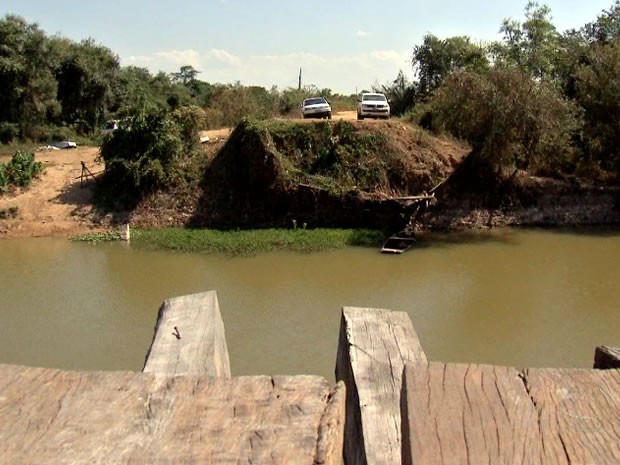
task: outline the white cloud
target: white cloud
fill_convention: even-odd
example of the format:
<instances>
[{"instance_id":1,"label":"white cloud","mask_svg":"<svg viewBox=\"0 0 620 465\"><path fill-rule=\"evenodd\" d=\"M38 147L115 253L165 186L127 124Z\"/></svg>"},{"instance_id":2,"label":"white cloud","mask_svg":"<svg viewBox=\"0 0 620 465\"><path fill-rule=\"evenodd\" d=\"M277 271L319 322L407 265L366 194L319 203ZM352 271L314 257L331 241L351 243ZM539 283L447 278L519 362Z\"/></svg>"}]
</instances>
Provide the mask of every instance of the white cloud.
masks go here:
<instances>
[{"instance_id":1,"label":"white cloud","mask_svg":"<svg viewBox=\"0 0 620 465\"><path fill-rule=\"evenodd\" d=\"M356 37L360 38L367 37L368 35L368 33L362 30L358 30L355 34Z\"/></svg>"},{"instance_id":2,"label":"white cloud","mask_svg":"<svg viewBox=\"0 0 620 465\"><path fill-rule=\"evenodd\" d=\"M210 49L205 55L206 58L211 59L216 61L234 66L241 66L241 58L225 50L219 49Z\"/></svg>"},{"instance_id":3,"label":"white cloud","mask_svg":"<svg viewBox=\"0 0 620 465\"><path fill-rule=\"evenodd\" d=\"M302 70L302 80L305 85L313 84L320 88L329 88L336 92L348 94L369 87L374 83L383 83L392 81L400 70L410 70L410 59L409 52L392 50L376 50L353 55L345 55L329 56L306 52L301 52L278 55L262 55L240 56L224 49L212 49L200 52L192 49L184 50L160 51L148 56L130 56L123 63L146 67L153 73L160 71L174 72L184 65L190 65L202 72L200 78L209 82L229 83L239 81L247 85L258 85L269 88L275 85L282 89L289 87L296 87L300 66Z\"/></svg>"},{"instance_id":4,"label":"white cloud","mask_svg":"<svg viewBox=\"0 0 620 465\"><path fill-rule=\"evenodd\" d=\"M201 69L201 56L199 52L195 50L190 49L188 50L182 50L162 51L155 53L155 57L160 59L163 62L178 68L185 65L190 65L197 69Z\"/></svg>"}]
</instances>

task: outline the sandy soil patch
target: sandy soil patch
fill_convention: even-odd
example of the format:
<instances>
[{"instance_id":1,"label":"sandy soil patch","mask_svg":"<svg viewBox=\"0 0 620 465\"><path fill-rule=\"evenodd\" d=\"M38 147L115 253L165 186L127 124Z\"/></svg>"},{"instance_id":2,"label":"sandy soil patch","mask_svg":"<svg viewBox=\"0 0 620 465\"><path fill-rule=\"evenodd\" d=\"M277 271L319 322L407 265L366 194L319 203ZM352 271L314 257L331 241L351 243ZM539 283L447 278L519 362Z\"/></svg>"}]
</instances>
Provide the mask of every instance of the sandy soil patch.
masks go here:
<instances>
[{"instance_id":1,"label":"sandy soil patch","mask_svg":"<svg viewBox=\"0 0 620 465\"><path fill-rule=\"evenodd\" d=\"M68 236L88 232L102 227L94 221L94 212L92 206L92 197L94 182L90 177L81 187L80 180L82 169L81 161L95 176L103 170L103 165L94 161L98 154L98 147L80 147L75 149L52 151L35 151L35 158L44 164L44 171L40 178L35 180L27 190L19 189L0 195L0 211L17 208L16 218L0 219L0 236L5 238L49 236ZM10 156L0 156L0 162L7 162Z\"/></svg>"}]
</instances>

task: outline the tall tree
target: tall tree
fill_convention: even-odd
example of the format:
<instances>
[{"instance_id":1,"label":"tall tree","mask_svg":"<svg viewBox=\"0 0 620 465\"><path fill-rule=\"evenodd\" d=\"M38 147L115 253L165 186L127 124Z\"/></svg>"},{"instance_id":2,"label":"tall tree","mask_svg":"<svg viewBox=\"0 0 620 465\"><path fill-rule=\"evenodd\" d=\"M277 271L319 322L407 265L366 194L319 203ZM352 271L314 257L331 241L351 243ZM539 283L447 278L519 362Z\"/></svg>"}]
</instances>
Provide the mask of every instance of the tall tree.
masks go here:
<instances>
[{"instance_id":1,"label":"tall tree","mask_svg":"<svg viewBox=\"0 0 620 465\"><path fill-rule=\"evenodd\" d=\"M61 104L63 120L70 124L79 124L86 133L96 128L105 120L108 106L112 104L112 83L116 80L119 69L119 62L117 57L106 47L96 44L91 38L76 44L71 42L66 53L61 59L56 72L56 78L58 82L58 99Z\"/></svg>"},{"instance_id":2,"label":"tall tree","mask_svg":"<svg viewBox=\"0 0 620 465\"><path fill-rule=\"evenodd\" d=\"M413 51L412 64L419 81L419 92L421 96L426 96L439 87L445 78L451 73L458 70L464 70L478 72L488 69L489 65L485 49L481 46L471 43L469 37L461 36L451 37L443 40L431 34L427 34L424 38L422 45L415 46Z\"/></svg>"},{"instance_id":3,"label":"tall tree","mask_svg":"<svg viewBox=\"0 0 620 465\"><path fill-rule=\"evenodd\" d=\"M602 43L611 43L616 39L620 37L620 0L616 0L613 6L608 10L604 10L595 22L589 23L584 26L583 31L584 36L590 41L596 41Z\"/></svg>"},{"instance_id":4,"label":"tall tree","mask_svg":"<svg viewBox=\"0 0 620 465\"><path fill-rule=\"evenodd\" d=\"M587 164L598 166L605 170L613 171L620 176L620 79L620 37L611 43L594 43L590 51L589 63L581 66L576 73L576 100L582 107L585 113L584 148Z\"/></svg>"},{"instance_id":5,"label":"tall tree","mask_svg":"<svg viewBox=\"0 0 620 465\"><path fill-rule=\"evenodd\" d=\"M36 24L28 24L23 18L13 15L7 15L0 22L0 122L12 123L18 126L23 137L37 138L37 127L47 122L48 117L55 115L58 111L56 96L57 88L52 69L54 59L49 40Z\"/></svg>"},{"instance_id":6,"label":"tall tree","mask_svg":"<svg viewBox=\"0 0 620 465\"><path fill-rule=\"evenodd\" d=\"M201 73L192 66L190 65L185 65L180 68L179 72L173 73L172 74L173 81L180 83L184 85L189 85L196 80L197 75Z\"/></svg>"},{"instance_id":7,"label":"tall tree","mask_svg":"<svg viewBox=\"0 0 620 465\"><path fill-rule=\"evenodd\" d=\"M541 79L553 76L555 55L559 46L560 35L551 21L551 11L549 7L530 0L525 7L525 21L521 23L520 21L509 19L504 20L500 30L504 35L504 44L494 44L495 61L499 64L512 64L517 66L520 70L537 79Z\"/></svg>"}]
</instances>

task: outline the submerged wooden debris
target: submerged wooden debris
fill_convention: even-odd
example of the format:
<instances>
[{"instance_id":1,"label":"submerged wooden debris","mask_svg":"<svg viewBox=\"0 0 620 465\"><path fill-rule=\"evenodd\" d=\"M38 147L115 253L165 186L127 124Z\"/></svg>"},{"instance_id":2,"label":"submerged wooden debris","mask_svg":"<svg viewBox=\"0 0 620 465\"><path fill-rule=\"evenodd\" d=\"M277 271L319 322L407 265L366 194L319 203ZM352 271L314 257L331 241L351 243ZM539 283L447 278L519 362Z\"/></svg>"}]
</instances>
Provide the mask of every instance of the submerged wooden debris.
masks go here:
<instances>
[{"instance_id":1,"label":"submerged wooden debris","mask_svg":"<svg viewBox=\"0 0 620 465\"><path fill-rule=\"evenodd\" d=\"M383 245L381 249L381 253L394 254L401 254L410 248L414 245L416 241L415 237L408 237L402 236L399 234L390 237Z\"/></svg>"}]
</instances>

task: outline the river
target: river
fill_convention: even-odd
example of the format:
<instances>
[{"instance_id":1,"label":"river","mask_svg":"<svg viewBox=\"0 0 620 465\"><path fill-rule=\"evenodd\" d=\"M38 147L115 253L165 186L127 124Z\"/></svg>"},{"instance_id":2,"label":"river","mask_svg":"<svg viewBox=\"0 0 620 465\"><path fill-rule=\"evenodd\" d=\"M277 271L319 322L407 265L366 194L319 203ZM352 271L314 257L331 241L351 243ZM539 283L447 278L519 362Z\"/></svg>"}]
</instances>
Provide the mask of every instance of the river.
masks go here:
<instances>
[{"instance_id":1,"label":"river","mask_svg":"<svg viewBox=\"0 0 620 465\"><path fill-rule=\"evenodd\" d=\"M311 254L277 252L247 258L182 254L138 250L119 243L93 245L52 238L0 240L0 363L87 370L141 370L152 336L159 306L165 298L216 289L223 315L233 374L317 374L333 378L341 306L384 308L408 312L430 360L489 363L516 366L590 367L596 344L620 345L620 232L563 232L506 230L485 235L435 237L400 256L385 256L372 249L358 248Z\"/></svg>"}]
</instances>

